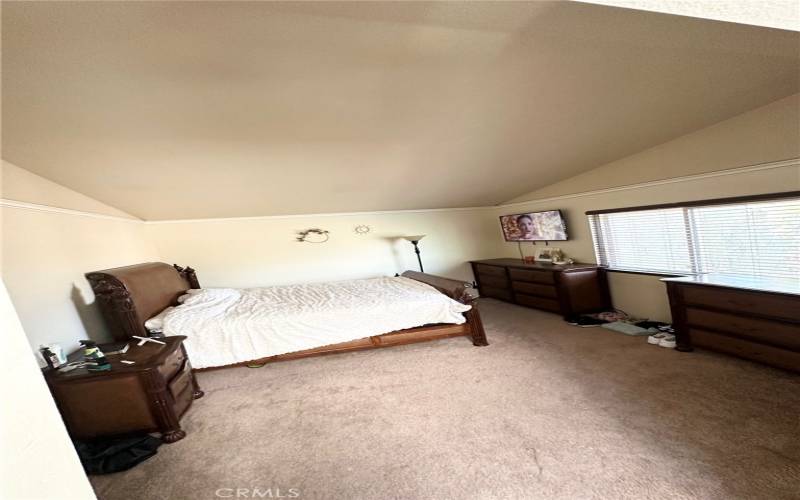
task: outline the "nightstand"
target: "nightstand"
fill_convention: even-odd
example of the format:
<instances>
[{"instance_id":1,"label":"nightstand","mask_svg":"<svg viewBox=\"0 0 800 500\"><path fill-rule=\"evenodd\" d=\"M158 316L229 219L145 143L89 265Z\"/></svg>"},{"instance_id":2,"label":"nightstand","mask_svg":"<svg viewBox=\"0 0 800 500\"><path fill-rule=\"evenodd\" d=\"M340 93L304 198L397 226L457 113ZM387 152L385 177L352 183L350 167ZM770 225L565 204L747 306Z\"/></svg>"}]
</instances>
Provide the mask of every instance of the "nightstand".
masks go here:
<instances>
[{"instance_id":1,"label":"nightstand","mask_svg":"<svg viewBox=\"0 0 800 500\"><path fill-rule=\"evenodd\" d=\"M161 432L163 442L171 443L182 439L187 434L180 427L179 419L188 410L193 400L202 397L204 393L198 387L182 342L187 337L173 336L160 339L165 345L150 342L138 347L136 338L128 341L129 350L124 354L106 356L113 368L105 372L89 372L84 367L67 372L56 370L45 370L44 375L72 438L85 439L136 432ZM104 353L119 349L125 342L98 346ZM69 361L82 360L82 350L70 356ZM134 361L134 364L124 364L121 360Z\"/></svg>"}]
</instances>

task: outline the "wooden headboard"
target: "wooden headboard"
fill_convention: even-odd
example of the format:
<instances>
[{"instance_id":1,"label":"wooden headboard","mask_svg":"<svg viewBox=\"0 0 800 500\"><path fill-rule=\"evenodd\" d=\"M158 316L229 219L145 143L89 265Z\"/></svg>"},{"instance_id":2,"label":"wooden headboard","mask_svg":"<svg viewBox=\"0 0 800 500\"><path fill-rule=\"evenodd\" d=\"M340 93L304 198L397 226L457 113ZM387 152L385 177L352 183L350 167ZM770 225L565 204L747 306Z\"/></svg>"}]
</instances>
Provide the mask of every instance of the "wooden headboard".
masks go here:
<instances>
[{"instance_id":1,"label":"wooden headboard","mask_svg":"<svg viewBox=\"0 0 800 500\"><path fill-rule=\"evenodd\" d=\"M149 334L143 325L146 320L156 315L168 306L177 304L177 298L191 288L200 288L195 271L189 267L184 268L159 262L152 262L86 273L85 275L93 290L98 304L111 334L118 341L126 340L135 335L145 337Z\"/></svg>"}]
</instances>

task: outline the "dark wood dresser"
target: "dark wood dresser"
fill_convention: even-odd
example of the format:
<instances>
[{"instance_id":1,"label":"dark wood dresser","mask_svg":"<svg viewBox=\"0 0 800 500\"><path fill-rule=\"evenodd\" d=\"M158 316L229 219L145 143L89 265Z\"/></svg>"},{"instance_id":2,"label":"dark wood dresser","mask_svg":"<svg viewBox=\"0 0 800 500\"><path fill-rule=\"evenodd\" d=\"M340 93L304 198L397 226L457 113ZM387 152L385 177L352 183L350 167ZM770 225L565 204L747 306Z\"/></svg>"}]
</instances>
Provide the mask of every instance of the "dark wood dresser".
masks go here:
<instances>
[{"instance_id":1,"label":"dark wood dresser","mask_svg":"<svg viewBox=\"0 0 800 500\"><path fill-rule=\"evenodd\" d=\"M572 315L610 310L612 306L605 272L602 267L590 264L580 264L560 265L539 263L527 264L518 259L505 258L471 261L473 271L481 296L494 298L525 306L558 313L566 317Z\"/></svg>"},{"instance_id":2,"label":"dark wood dresser","mask_svg":"<svg viewBox=\"0 0 800 500\"><path fill-rule=\"evenodd\" d=\"M786 280L724 276L720 275L700 275L681 278L665 278L676 336L678 350L691 351L696 346L729 354L793 371L800 372L800 280Z\"/></svg>"},{"instance_id":3,"label":"dark wood dresser","mask_svg":"<svg viewBox=\"0 0 800 500\"><path fill-rule=\"evenodd\" d=\"M165 345L148 342L139 347L135 338L129 341L129 349L126 354L106 356L113 368L105 372L88 372L84 367L67 372L55 370L44 370L45 377L68 430L73 438L84 439L142 431L147 432L160 432L164 442L170 443L182 439L186 434L180 427L179 420L194 400L204 395L198 387L182 343L185 337L175 336L161 339ZM98 346L104 352L113 351L125 342ZM69 362L82 359L82 351L70 356ZM134 361L136 364L123 364L122 360Z\"/></svg>"}]
</instances>

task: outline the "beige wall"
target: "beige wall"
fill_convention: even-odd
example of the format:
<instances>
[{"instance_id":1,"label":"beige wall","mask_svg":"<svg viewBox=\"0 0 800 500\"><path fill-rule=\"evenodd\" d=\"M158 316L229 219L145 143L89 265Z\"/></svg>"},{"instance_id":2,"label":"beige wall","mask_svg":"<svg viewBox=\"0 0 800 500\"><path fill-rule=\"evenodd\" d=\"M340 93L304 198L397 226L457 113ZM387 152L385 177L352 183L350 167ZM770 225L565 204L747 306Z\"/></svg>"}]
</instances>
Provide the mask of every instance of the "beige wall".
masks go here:
<instances>
[{"instance_id":1,"label":"beige wall","mask_svg":"<svg viewBox=\"0 0 800 500\"><path fill-rule=\"evenodd\" d=\"M2 192L2 199L12 200L49 206L127 218L132 218L132 216L120 210L100 202L94 199L50 181L6 161L2 161L0 172Z\"/></svg>"},{"instance_id":2,"label":"beige wall","mask_svg":"<svg viewBox=\"0 0 800 500\"><path fill-rule=\"evenodd\" d=\"M555 209L564 210L568 221L570 240L557 245L578 261L595 262L592 242L585 212L591 210L796 190L800 190L800 164L718 176L712 172L800 157L800 95L795 95L640 153L597 168L579 176L518 198L525 201L497 208L496 214ZM658 277L617 273L610 273L610 285L615 306L632 314L663 320L670 318L665 289ZM595 190L651 181L682 177L690 177L670 183L658 183L603 193L590 193ZM519 256L516 244L504 243L499 233L495 238L498 254L511 257ZM525 246L529 254L533 248Z\"/></svg>"},{"instance_id":3,"label":"beige wall","mask_svg":"<svg viewBox=\"0 0 800 500\"><path fill-rule=\"evenodd\" d=\"M87 500L96 498L94 494L48 389L29 348L28 341L7 293L5 285L0 280L0 329L3 333L3 346L0 352L0 361L6 374L0 381L4 402L0 407L0 440L2 447L0 454L0 498L14 499L58 498Z\"/></svg>"},{"instance_id":4,"label":"beige wall","mask_svg":"<svg viewBox=\"0 0 800 500\"><path fill-rule=\"evenodd\" d=\"M38 349L39 344L57 342L68 350L76 350L78 340L88 338L102 340L109 338L95 304L93 296L83 274L88 271L158 259L154 246L147 240L142 221L113 217L101 217L17 207L5 205L0 208L2 224L2 275L12 300L25 328L31 348ZM2 169L2 198L78 210L90 210L97 213L117 215L119 211L4 162Z\"/></svg>"},{"instance_id":5,"label":"beige wall","mask_svg":"<svg viewBox=\"0 0 800 500\"><path fill-rule=\"evenodd\" d=\"M191 265L197 269L203 286L230 286L239 287L359 278L393 274L418 267L412 245L397 236L427 234L420 244L425 271L463 279L472 279L467 260L492 256L495 222L489 210L438 211L304 217L219 220L200 222L150 223L145 226L164 261ZM331 232L329 241L321 244L295 242L295 231L318 226ZM369 225L373 231L365 235L357 235L354 231L355 225Z\"/></svg>"}]
</instances>

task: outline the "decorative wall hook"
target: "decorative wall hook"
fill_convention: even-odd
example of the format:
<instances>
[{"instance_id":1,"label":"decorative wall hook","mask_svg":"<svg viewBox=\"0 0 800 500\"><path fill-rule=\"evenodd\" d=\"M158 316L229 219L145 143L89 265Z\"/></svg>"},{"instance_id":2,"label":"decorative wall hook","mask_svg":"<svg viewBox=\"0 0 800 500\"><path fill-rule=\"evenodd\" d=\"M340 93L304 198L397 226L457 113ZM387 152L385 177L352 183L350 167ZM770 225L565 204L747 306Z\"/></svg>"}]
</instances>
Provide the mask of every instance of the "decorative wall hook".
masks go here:
<instances>
[{"instance_id":1,"label":"decorative wall hook","mask_svg":"<svg viewBox=\"0 0 800 500\"><path fill-rule=\"evenodd\" d=\"M296 239L298 242L321 243L328 241L329 237L329 231L317 228L311 228L302 231L298 231Z\"/></svg>"}]
</instances>

